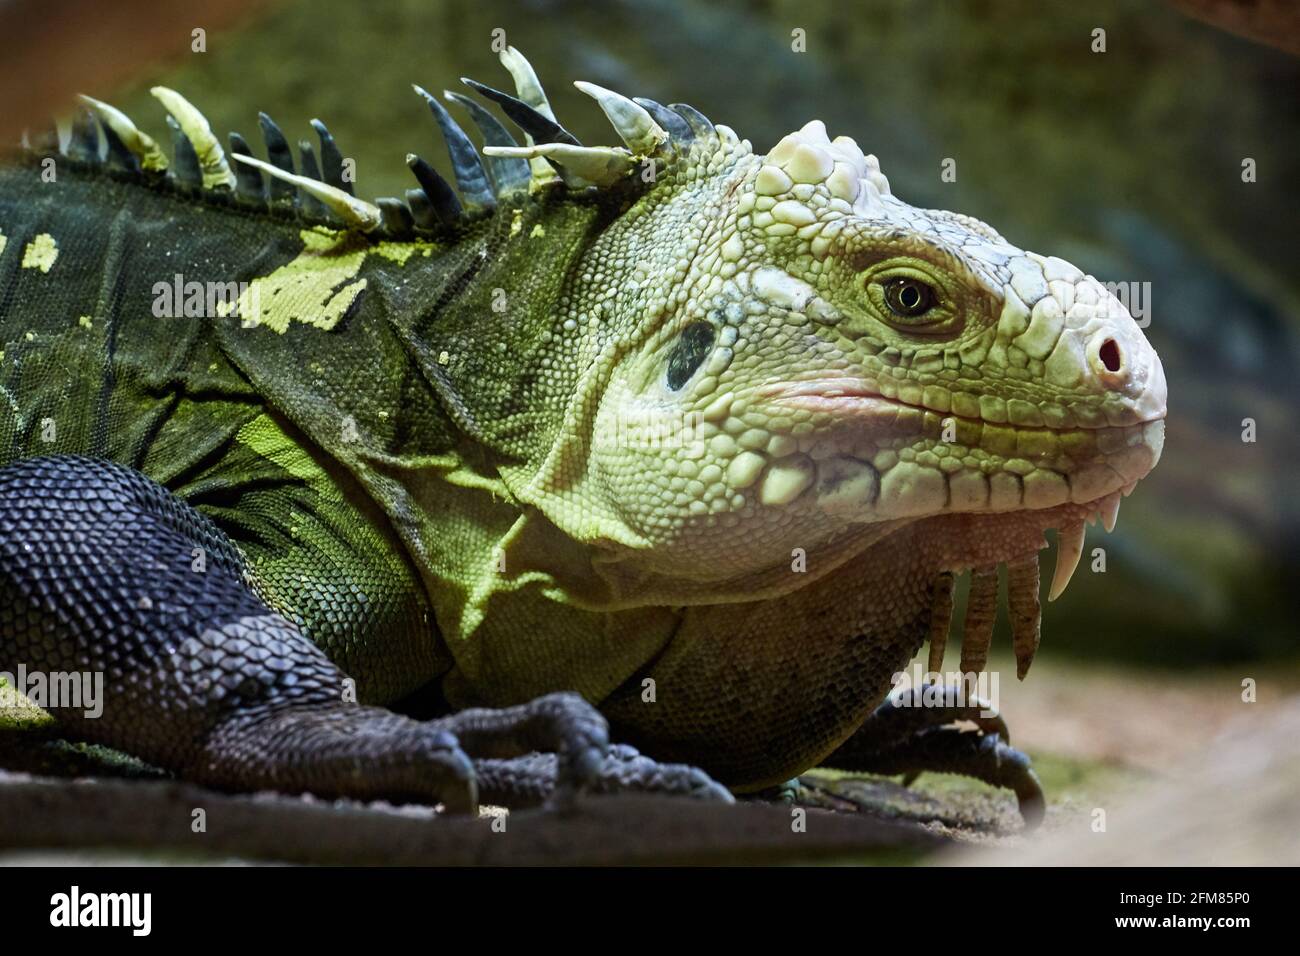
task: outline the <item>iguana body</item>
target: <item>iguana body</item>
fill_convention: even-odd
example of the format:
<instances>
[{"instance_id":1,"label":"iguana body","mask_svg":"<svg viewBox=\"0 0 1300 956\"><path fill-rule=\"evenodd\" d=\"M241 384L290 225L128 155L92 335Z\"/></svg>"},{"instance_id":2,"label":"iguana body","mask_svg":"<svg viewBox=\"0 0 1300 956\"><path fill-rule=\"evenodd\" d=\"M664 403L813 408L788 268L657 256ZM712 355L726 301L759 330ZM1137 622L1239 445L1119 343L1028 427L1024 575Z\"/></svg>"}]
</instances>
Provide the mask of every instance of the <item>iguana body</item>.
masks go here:
<instances>
[{"instance_id":1,"label":"iguana body","mask_svg":"<svg viewBox=\"0 0 1300 956\"><path fill-rule=\"evenodd\" d=\"M821 761L893 772L950 768L1018 787L995 723L958 739L935 717L868 719L928 634L941 661L954 572L974 568L963 669L980 669L996 611L996 564L1009 561L1009 595L1022 671L1037 645L1037 551L1052 526L1076 560L1085 517L1104 512L1156 463L1163 437L1164 383L1158 360L1121 304L1072 265L1023 253L971 218L914 209L893 198L873 159L813 122L763 156L692 110L632 102L591 87L629 148L581 148L555 121L523 57L506 53L520 99L485 90L539 145L510 148L499 125L475 112L489 146L486 170L432 98L456 165L462 201L419 160L412 206L354 200L331 139L322 138L323 185L289 177L287 147L268 123L269 164L230 163L193 109L168 90L158 94L183 129L173 166L123 118L97 103L111 157L101 161L80 124L65 156L40 152L0 170L0 400L0 581L0 670L105 668L111 699L99 722L55 711L66 732L101 740L212 784L466 801L468 780L500 799L538 795L554 783L555 769L530 751L559 749L562 780L717 793L700 773L607 749L601 718L563 690L578 693L652 758L697 765L736 789L773 785ZM416 694L455 715L429 724L378 709ZM182 300L230 282L244 283L237 305Z\"/></svg>"}]
</instances>

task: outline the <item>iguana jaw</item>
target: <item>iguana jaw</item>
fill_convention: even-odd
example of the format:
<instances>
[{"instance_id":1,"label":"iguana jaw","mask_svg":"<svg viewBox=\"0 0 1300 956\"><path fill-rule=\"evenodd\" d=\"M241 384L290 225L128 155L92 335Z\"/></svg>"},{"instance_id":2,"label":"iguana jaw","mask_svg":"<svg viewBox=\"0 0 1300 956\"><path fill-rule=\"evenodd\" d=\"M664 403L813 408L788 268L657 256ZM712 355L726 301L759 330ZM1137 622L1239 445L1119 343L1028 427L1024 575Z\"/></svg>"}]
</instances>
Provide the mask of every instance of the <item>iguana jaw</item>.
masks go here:
<instances>
[{"instance_id":1,"label":"iguana jaw","mask_svg":"<svg viewBox=\"0 0 1300 956\"><path fill-rule=\"evenodd\" d=\"M1030 556L1045 546L1043 531L1059 528L1065 547L1050 597L1054 599L1067 585L1078 557L1074 539L1081 539L1083 522L1101 518L1108 531L1113 529L1121 501L1157 463L1163 444L1163 403L1157 415L1129 425L1063 429L995 426L981 420L960 420L967 445L995 456L973 476L968 468L950 468L945 474L946 494L915 516L933 526L932 560L937 571L959 572ZM774 382L756 389L756 399L776 414L798 408L832 422L820 432L842 448L861 444L864 459L876 451L879 442L902 438L911 454L933 453L955 437L959 418L950 414L941 418L927 409L881 395L873 383L860 377L832 375L792 382ZM1020 493L961 498L953 493L959 485L989 482L997 474L1016 477L1008 486ZM857 516L857 520L888 520L901 516L876 499ZM1040 472L1060 477L1060 485L1042 489L1031 483Z\"/></svg>"},{"instance_id":2,"label":"iguana jaw","mask_svg":"<svg viewBox=\"0 0 1300 956\"><path fill-rule=\"evenodd\" d=\"M1164 397L1135 403L1123 424L1062 427L1013 425L939 412L882 394L873 382L860 376L830 374L793 381L770 382L754 390L754 403L776 418L802 412L823 446L832 444L839 454L865 461L884 478L890 461L929 459L935 487L918 488L904 501L883 498L876 483L874 500L864 500L860 520L920 517L941 513L999 513L1024 510L1039 511L1066 504L1089 505L1131 487L1155 466L1163 446ZM977 463L967 453L959 462L949 448L980 453ZM997 475L1007 476L1005 487L992 487Z\"/></svg>"}]
</instances>

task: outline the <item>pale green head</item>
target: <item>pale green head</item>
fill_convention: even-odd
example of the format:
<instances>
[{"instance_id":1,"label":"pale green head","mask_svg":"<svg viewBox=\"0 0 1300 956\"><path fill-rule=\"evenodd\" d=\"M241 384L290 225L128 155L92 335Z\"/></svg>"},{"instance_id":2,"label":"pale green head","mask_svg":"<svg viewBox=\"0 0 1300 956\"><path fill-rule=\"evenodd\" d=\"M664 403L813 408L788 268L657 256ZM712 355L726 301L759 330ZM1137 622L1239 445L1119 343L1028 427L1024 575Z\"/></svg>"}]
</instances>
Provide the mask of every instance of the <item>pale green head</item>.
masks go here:
<instances>
[{"instance_id":1,"label":"pale green head","mask_svg":"<svg viewBox=\"0 0 1300 956\"><path fill-rule=\"evenodd\" d=\"M955 568L1017 556L1041 545L1041 531L1103 512L1156 464L1162 446L1166 388L1160 361L1125 306L1097 280L1060 259L1024 252L970 216L912 207L893 196L875 158L814 120L760 158L726 129L688 151L596 245L566 321L570 335L584 336L589 365L571 426L585 436L547 494L559 505L577 485L590 499L573 531L608 549L612 564L692 582L691 591L765 578L772 569L787 571L795 548L840 560L903 523L952 515L951 523L933 522L955 539L944 562ZM1022 522L981 522L968 516L1023 514Z\"/></svg>"}]
</instances>

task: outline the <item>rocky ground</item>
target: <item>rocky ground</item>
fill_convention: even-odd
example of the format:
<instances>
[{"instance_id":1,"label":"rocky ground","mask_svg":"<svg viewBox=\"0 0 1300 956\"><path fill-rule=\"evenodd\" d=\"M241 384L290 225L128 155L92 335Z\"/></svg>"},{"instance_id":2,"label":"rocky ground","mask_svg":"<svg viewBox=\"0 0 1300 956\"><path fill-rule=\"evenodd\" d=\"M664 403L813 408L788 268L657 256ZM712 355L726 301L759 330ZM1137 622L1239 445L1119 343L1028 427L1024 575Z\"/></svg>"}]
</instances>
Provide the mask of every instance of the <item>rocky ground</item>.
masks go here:
<instances>
[{"instance_id":1,"label":"rocky ground","mask_svg":"<svg viewBox=\"0 0 1300 956\"><path fill-rule=\"evenodd\" d=\"M1041 663L1027 682L1003 689L1001 703L1018 746L1032 754L1051 803L1042 830L1025 835L1011 795L961 778L925 774L908 789L891 779L813 771L803 776L795 804L751 802L729 807L653 798L590 798L564 811L484 812L476 819L444 818L426 806L401 808L270 795L227 796L168 780L132 763L113 762L94 750L55 748L37 764L0 744L0 765L18 769L0 773L0 862L274 862L353 864L639 864L808 862L895 863L1300 863L1300 841L1294 821L1300 800L1300 677L1290 668L1256 674L1258 701L1243 703L1241 681L1250 674L1206 671L1193 677L1108 671ZM47 775L55 768L99 775L70 780ZM195 809L204 810L205 828L195 833Z\"/></svg>"}]
</instances>

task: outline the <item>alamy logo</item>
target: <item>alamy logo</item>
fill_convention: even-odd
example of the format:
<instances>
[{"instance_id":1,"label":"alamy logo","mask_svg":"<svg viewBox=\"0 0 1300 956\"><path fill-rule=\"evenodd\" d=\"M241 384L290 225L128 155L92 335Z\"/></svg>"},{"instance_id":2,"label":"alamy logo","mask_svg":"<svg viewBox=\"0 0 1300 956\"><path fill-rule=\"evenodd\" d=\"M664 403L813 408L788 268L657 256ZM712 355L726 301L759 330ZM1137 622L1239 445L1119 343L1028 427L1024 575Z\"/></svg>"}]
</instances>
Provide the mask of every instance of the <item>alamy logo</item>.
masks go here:
<instances>
[{"instance_id":1,"label":"alamy logo","mask_svg":"<svg viewBox=\"0 0 1300 956\"><path fill-rule=\"evenodd\" d=\"M959 671L940 673L923 671L919 662L913 662L910 670L897 672L893 675L891 696L895 697L899 707L934 708L981 706L980 717L989 718L997 716L999 701L999 675L996 670L964 673ZM948 690L952 691L954 696L948 696Z\"/></svg>"},{"instance_id":2,"label":"alamy logo","mask_svg":"<svg viewBox=\"0 0 1300 956\"><path fill-rule=\"evenodd\" d=\"M186 281L182 273L176 273L170 281L157 281L152 288L153 299L152 314L159 318L212 318L238 314L244 326L256 325L260 320L260 291L257 284L248 282Z\"/></svg>"},{"instance_id":3,"label":"alamy logo","mask_svg":"<svg viewBox=\"0 0 1300 956\"><path fill-rule=\"evenodd\" d=\"M68 893L56 893L51 898L50 924L55 927L71 928L80 927L129 927L137 937L150 935L151 929L151 893L81 893L78 885L73 885Z\"/></svg>"},{"instance_id":4,"label":"alamy logo","mask_svg":"<svg viewBox=\"0 0 1300 956\"><path fill-rule=\"evenodd\" d=\"M1102 283L1109 293L1115 297L1133 319L1139 328L1148 328L1151 320L1151 283L1147 281L1121 281Z\"/></svg>"},{"instance_id":5,"label":"alamy logo","mask_svg":"<svg viewBox=\"0 0 1300 956\"><path fill-rule=\"evenodd\" d=\"M26 709L33 705L46 710L57 709L82 710L85 719L98 719L103 713L104 672L56 672L28 671L24 664L19 664L16 673L0 671L0 711Z\"/></svg>"}]
</instances>

